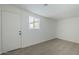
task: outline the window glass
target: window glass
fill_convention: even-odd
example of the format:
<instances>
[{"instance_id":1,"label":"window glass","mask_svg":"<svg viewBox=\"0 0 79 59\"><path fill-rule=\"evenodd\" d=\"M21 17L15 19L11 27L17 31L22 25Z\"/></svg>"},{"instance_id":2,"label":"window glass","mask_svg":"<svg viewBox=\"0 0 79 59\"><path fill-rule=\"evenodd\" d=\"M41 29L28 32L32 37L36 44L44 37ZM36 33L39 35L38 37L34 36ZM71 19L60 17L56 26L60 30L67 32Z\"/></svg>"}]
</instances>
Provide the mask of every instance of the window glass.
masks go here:
<instances>
[{"instance_id":1,"label":"window glass","mask_svg":"<svg viewBox=\"0 0 79 59\"><path fill-rule=\"evenodd\" d=\"M29 25L30 29L39 29L40 27L40 23L39 25L40 22L38 21L40 20L31 16L29 16Z\"/></svg>"}]
</instances>

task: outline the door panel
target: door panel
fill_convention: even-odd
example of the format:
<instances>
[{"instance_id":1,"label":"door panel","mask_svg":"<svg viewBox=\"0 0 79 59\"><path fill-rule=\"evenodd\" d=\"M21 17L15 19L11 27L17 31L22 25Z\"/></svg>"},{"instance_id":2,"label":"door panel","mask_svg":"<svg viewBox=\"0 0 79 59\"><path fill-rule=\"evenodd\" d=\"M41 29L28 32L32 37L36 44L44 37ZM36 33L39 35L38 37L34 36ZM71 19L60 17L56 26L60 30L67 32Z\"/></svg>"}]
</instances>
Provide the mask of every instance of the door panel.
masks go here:
<instances>
[{"instance_id":1,"label":"door panel","mask_svg":"<svg viewBox=\"0 0 79 59\"><path fill-rule=\"evenodd\" d=\"M2 26L1 21L1 7L0 10L0 55L1 53L1 24Z\"/></svg>"},{"instance_id":2,"label":"door panel","mask_svg":"<svg viewBox=\"0 0 79 59\"><path fill-rule=\"evenodd\" d=\"M2 31L3 33L2 37L3 41L3 52L5 52L16 49L20 48L20 46L21 40L19 35L20 27L20 18L19 14L11 12L4 10L6 11L2 11L2 19L3 31Z\"/></svg>"}]
</instances>

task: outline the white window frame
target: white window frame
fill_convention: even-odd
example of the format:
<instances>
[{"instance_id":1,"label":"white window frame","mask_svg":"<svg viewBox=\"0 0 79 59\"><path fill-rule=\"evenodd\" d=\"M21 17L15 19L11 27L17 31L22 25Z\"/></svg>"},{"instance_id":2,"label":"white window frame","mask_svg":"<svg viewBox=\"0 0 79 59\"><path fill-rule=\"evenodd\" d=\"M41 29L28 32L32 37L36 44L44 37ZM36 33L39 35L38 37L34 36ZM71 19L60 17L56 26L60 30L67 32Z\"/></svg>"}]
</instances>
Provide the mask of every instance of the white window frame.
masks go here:
<instances>
[{"instance_id":1,"label":"white window frame","mask_svg":"<svg viewBox=\"0 0 79 59\"><path fill-rule=\"evenodd\" d=\"M40 19L38 18L32 17L34 16L29 16L29 28L32 29L40 29ZM37 20L36 21L36 19L37 19Z\"/></svg>"}]
</instances>

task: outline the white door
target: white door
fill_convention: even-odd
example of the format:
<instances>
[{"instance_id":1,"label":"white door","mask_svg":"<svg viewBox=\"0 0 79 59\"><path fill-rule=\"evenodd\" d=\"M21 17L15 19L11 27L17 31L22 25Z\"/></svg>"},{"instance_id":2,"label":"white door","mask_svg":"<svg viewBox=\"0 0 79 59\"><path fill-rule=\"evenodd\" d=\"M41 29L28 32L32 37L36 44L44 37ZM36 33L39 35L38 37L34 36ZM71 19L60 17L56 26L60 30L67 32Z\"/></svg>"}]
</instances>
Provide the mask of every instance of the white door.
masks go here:
<instances>
[{"instance_id":1,"label":"white door","mask_svg":"<svg viewBox=\"0 0 79 59\"><path fill-rule=\"evenodd\" d=\"M2 11L2 28L3 26L2 31L2 36L3 44L3 48L2 48L4 53L5 52L12 50L17 49L21 47L21 39L19 34L20 28L20 15L11 11L3 10Z\"/></svg>"}]
</instances>

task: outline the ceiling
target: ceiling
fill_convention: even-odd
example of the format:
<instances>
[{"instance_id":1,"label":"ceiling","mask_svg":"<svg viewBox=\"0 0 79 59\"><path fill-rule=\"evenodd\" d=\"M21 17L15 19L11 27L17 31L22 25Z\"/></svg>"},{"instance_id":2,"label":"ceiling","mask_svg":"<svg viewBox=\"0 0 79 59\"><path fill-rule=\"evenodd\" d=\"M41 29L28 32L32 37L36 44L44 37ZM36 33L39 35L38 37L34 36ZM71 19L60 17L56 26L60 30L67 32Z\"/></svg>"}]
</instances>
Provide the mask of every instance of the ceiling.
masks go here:
<instances>
[{"instance_id":1,"label":"ceiling","mask_svg":"<svg viewBox=\"0 0 79 59\"><path fill-rule=\"evenodd\" d=\"M20 5L15 5L17 6L28 10L39 15L47 17L54 19L62 19L74 17L79 17L79 4L49 4L46 6L43 4L18 4Z\"/></svg>"}]
</instances>

